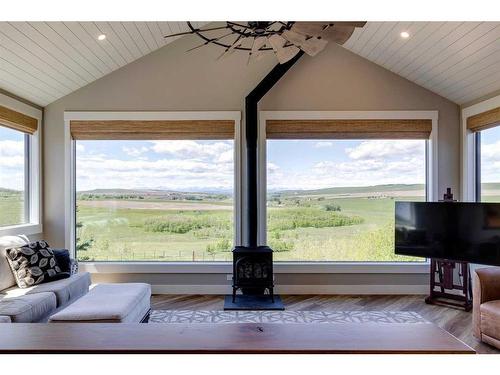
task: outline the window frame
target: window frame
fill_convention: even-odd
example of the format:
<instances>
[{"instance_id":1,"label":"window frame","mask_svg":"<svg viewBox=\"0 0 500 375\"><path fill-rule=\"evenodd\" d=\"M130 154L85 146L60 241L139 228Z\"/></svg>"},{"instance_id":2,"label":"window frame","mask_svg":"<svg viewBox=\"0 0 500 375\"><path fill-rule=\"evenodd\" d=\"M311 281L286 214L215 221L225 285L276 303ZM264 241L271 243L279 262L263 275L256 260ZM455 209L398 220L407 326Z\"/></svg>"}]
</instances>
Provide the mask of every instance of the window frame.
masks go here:
<instances>
[{"instance_id":1,"label":"window frame","mask_svg":"<svg viewBox=\"0 0 500 375\"><path fill-rule=\"evenodd\" d=\"M187 119L182 116L193 116L197 119L221 118L222 114L235 121L236 127L235 146L238 150L235 159L235 187L239 196L236 208L241 212L242 193L241 187L247 171L243 162L245 145L244 138L245 134L241 124L241 111L227 112L71 112L67 111L64 116L65 126L65 213L66 217L65 240L66 245L74 257L74 234L71 229L75 226L74 203L74 190L75 176L74 171L75 143L71 138L69 120L141 119ZM265 166L265 138L265 131L260 130L268 116L293 119L297 116L307 119L313 114L318 118L370 118L419 118L432 119L432 131L427 154L430 161L428 172L431 183L428 184L429 192L429 200L437 200L437 131L438 111L388 111L326 112L277 112L261 111L259 131L259 189L262 196L262 173L266 173ZM274 267L274 273L279 274L307 273L320 274L351 273L356 274L389 274L398 273L427 274L429 270L429 263L401 263L381 262L373 263L351 262L277 262ZM80 270L95 273L120 273L141 274L145 273L226 274L228 281L232 278L232 262L128 262L81 262ZM240 239L244 237L241 214L237 217Z\"/></svg>"},{"instance_id":2,"label":"window frame","mask_svg":"<svg viewBox=\"0 0 500 375\"><path fill-rule=\"evenodd\" d=\"M116 120L158 121L167 120L233 120L235 125L234 149L234 245L241 245L241 210L242 206L241 199L241 113L237 111L179 112L83 112L66 111L64 115L65 129L65 210L65 246L70 252L72 258L76 258L76 141L71 137L70 124L71 120L93 120L97 121ZM137 265L142 265L148 269L152 269L158 266L179 270L180 266L190 269L196 269L201 265L215 265L229 262L219 262L199 261L195 262L135 261L95 261L93 262L81 262L82 269L92 270L101 269L118 269L120 273L130 268L138 270Z\"/></svg>"},{"instance_id":3,"label":"window frame","mask_svg":"<svg viewBox=\"0 0 500 375\"><path fill-rule=\"evenodd\" d=\"M26 201L24 209L27 220L25 223L0 227L0 236L15 235L33 235L43 233L42 218L42 193L41 178L42 160L41 153L42 125L43 111L39 109L19 101L6 95L0 93L0 105L37 119L37 131L31 135L24 132L25 148L25 161L24 165L25 173L25 197Z\"/></svg>"},{"instance_id":4,"label":"window frame","mask_svg":"<svg viewBox=\"0 0 500 375\"><path fill-rule=\"evenodd\" d=\"M429 138L426 142L426 193L427 201L435 201L439 198L438 189L438 111L261 111L259 118L259 134L258 149L259 155L258 161L259 167L259 227L258 232L259 244L266 244L267 234L267 207L266 203L267 191L267 149L266 120L340 120L363 119L432 119L432 130ZM278 269L282 267L302 273L333 273L337 272L354 273L360 272L377 273L389 272L428 273L429 259L424 262L374 262L368 261L362 262L324 261L298 261L276 262L275 268Z\"/></svg>"},{"instance_id":5,"label":"window frame","mask_svg":"<svg viewBox=\"0 0 500 375\"><path fill-rule=\"evenodd\" d=\"M467 119L472 116L491 110L500 106L500 95L481 102L462 109L461 114L461 143L462 147L461 158L462 183L461 200L465 202L473 202L480 201L480 137L479 132L473 132L467 128Z\"/></svg>"}]
</instances>

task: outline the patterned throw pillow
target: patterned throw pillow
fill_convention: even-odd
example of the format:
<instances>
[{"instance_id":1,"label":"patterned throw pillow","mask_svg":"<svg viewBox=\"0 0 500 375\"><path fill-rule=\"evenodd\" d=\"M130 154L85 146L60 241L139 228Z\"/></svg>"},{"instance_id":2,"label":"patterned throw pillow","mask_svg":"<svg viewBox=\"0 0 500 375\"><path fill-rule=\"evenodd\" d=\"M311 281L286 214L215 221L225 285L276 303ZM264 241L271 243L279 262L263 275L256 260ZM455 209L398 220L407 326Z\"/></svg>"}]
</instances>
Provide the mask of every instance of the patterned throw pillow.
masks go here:
<instances>
[{"instance_id":1,"label":"patterned throw pillow","mask_svg":"<svg viewBox=\"0 0 500 375\"><path fill-rule=\"evenodd\" d=\"M15 277L17 283L20 288L25 288L46 282L57 280L62 278L69 277L69 273L63 273L57 263L52 250L45 241L41 240L16 248L6 250L7 259Z\"/></svg>"}]
</instances>

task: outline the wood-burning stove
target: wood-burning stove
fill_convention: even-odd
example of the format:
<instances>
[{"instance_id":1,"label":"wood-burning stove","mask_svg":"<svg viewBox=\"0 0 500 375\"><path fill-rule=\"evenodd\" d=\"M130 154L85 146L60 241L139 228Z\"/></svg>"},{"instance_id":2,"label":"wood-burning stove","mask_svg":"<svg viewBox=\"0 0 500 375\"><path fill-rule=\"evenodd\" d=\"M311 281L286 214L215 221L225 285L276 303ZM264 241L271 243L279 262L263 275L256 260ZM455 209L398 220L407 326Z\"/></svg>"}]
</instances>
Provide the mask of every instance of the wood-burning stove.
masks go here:
<instances>
[{"instance_id":1,"label":"wood-burning stove","mask_svg":"<svg viewBox=\"0 0 500 375\"><path fill-rule=\"evenodd\" d=\"M233 283L232 302L235 303L237 290L240 289L244 295L263 295L268 289L273 304L274 300L273 264L272 255L273 251L270 247L266 246L249 247L245 246L236 246L233 250Z\"/></svg>"}]
</instances>

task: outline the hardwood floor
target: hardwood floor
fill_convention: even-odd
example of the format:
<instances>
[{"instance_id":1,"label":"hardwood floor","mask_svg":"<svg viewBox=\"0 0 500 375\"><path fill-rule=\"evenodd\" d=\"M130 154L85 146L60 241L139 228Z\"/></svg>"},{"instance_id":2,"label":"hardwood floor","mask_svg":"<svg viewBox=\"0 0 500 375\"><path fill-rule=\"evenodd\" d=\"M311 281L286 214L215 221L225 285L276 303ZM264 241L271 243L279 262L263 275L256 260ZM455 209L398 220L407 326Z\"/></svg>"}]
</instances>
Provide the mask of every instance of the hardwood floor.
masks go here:
<instances>
[{"instance_id":1,"label":"hardwood floor","mask_svg":"<svg viewBox=\"0 0 500 375\"><path fill-rule=\"evenodd\" d=\"M410 311L416 312L429 321L434 323L472 347L479 353L500 353L500 351L475 339L472 334L472 313L452 308L425 304L423 296L401 296L397 295L385 296L352 296L338 295L334 296L326 295L281 295L287 310L311 310L322 311L342 310L346 311L353 310L362 311L377 310ZM209 295L152 295L152 309L171 310L223 310L223 296Z\"/></svg>"}]
</instances>

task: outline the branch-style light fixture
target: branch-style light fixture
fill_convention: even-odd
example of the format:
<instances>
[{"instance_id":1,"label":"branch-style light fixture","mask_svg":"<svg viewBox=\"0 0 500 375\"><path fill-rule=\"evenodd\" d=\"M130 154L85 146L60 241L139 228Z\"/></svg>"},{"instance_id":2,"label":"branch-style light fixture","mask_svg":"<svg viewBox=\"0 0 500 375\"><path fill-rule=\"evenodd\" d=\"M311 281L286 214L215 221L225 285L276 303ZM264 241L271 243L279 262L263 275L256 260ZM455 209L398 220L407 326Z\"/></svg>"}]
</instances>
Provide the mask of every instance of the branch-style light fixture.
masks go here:
<instances>
[{"instance_id":1,"label":"branch-style light fixture","mask_svg":"<svg viewBox=\"0 0 500 375\"><path fill-rule=\"evenodd\" d=\"M189 51L211 44L221 47L223 51L219 58L229 55L236 51L243 51L248 53L248 62L261 57L266 52L274 52L278 60L282 64L293 58L301 50L310 56L314 56L323 50L330 41L342 45L347 41L357 27L363 27L367 22L326 21L324 22L262 21L236 22L228 21L222 26L207 28L197 28L187 21L190 31L168 35L165 38L191 34L195 34L202 39L203 43L192 48Z\"/></svg>"}]
</instances>

